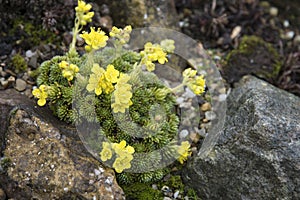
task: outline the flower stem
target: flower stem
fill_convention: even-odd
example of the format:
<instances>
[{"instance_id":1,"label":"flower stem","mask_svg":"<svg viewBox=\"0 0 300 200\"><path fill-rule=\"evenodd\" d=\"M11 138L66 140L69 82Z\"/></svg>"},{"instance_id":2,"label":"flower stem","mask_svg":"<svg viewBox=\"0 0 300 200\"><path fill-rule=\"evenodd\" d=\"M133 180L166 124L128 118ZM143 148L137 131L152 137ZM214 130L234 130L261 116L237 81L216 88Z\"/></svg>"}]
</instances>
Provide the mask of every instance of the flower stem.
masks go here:
<instances>
[{"instance_id":1,"label":"flower stem","mask_svg":"<svg viewBox=\"0 0 300 200\"><path fill-rule=\"evenodd\" d=\"M76 49L75 44L76 46L77 36L77 35L79 31L79 24L80 26L78 18L76 16L75 20L75 24L73 30L73 34L72 41L70 45L69 53L72 54L77 52Z\"/></svg>"},{"instance_id":2,"label":"flower stem","mask_svg":"<svg viewBox=\"0 0 300 200\"><path fill-rule=\"evenodd\" d=\"M182 89L183 88L185 84L183 83L182 83L177 86L173 88L170 88L173 93L175 93Z\"/></svg>"}]
</instances>

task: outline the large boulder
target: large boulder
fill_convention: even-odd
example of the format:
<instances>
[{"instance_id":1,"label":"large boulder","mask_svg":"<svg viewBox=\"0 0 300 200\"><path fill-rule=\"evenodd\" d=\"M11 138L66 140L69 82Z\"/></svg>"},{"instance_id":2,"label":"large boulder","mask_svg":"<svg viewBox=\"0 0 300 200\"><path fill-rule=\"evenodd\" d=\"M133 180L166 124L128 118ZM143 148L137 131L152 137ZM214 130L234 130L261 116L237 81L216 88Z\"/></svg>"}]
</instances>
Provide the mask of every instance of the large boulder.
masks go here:
<instances>
[{"instance_id":1,"label":"large boulder","mask_svg":"<svg viewBox=\"0 0 300 200\"><path fill-rule=\"evenodd\" d=\"M157 0L121 0L117 1L105 0L96 0L96 4L100 5L104 3L109 7L110 11L110 15L113 17L114 25L119 26L123 26L127 24L133 25L133 28L140 28L152 26L168 28L179 30L179 18L176 9L174 0L163 0L165 1Z\"/></svg>"},{"instance_id":2,"label":"large boulder","mask_svg":"<svg viewBox=\"0 0 300 200\"><path fill-rule=\"evenodd\" d=\"M228 107L225 125L217 143L206 157L198 155L189 163L183 174L185 182L192 187L194 187L203 199L300 199L300 98L277 88L261 80L250 76L246 76L240 81L238 86L229 95L227 103Z\"/></svg>"},{"instance_id":3,"label":"large boulder","mask_svg":"<svg viewBox=\"0 0 300 200\"><path fill-rule=\"evenodd\" d=\"M106 169L94 158L89 154L76 133L76 129L61 122L52 116L51 112L46 108L37 107L34 101L32 101L25 96L18 93L13 90L0 91L0 107L1 115L0 120L1 126L0 135L2 148L0 158L0 191L9 199L101 199L105 200L110 199L125 199L123 191L116 182L113 170Z\"/></svg>"}]
</instances>

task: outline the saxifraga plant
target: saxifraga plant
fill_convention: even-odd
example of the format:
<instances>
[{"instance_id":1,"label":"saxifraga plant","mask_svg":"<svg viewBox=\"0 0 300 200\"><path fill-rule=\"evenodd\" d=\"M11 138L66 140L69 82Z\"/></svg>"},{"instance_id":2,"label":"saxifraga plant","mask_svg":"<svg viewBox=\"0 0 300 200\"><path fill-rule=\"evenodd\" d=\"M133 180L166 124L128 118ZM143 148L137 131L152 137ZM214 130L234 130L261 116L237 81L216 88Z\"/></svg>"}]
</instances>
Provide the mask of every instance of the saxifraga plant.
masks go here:
<instances>
[{"instance_id":1,"label":"saxifraga plant","mask_svg":"<svg viewBox=\"0 0 300 200\"><path fill-rule=\"evenodd\" d=\"M56 56L40 65L37 81L38 88L34 89L32 93L38 100L38 105L43 106L48 104L53 113L61 120L78 125L83 124L96 124L99 129L95 129L88 127L79 128L78 132L84 133L84 141L93 152L97 152L99 160L115 169L119 182L126 184L136 182L151 182L161 179L168 170L167 168L162 168L151 171L143 171L143 169L149 169L169 160L175 158L182 164L191 154L189 141L179 142L177 138L179 121L176 111L175 92L185 86L190 88L195 94L199 95L203 93L205 85L205 81L202 76L197 75L197 71L189 68L183 71L183 83L175 88L167 88L152 71L155 70L155 62L162 64L168 62L167 55L175 50L174 41L170 40L164 40L159 44L146 43L143 50L139 52L124 49L123 46L130 40L131 26L127 26L123 29L114 27L109 34L115 47L106 47L108 36L99 29L91 28L90 32L83 32L79 35L86 41L85 49L87 53L81 56L77 53L75 46L77 37L83 26L90 22L94 14L91 10L91 5L79 0L78 5L75 9L76 13L75 24L73 31L73 39L68 53L62 56ZM130 173L135 171L141 173Z\"/></svg>"}]
</instances>

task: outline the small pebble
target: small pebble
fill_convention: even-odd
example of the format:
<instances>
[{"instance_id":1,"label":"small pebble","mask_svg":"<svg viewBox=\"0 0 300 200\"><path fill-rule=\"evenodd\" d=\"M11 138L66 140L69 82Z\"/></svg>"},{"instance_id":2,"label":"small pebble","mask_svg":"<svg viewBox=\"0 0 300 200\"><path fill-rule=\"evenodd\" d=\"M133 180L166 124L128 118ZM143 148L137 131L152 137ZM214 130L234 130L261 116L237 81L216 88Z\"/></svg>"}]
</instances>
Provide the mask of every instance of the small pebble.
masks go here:
<instances>
[{"instance_id":1,"label":"small pebble","mask_svg":"<svg viewBox=\"0 0 300 200\"><path fill-rule=\"evenodd\" d=\"M32 92L32 90L30 89L26 89L24 93L27 97L32 98L33 97Z\"/></svg>"},{"instance_id":2,"label":"small pebble","mask_svg":"<svg viewBox=\"0 0 300 200\"><path fill-rule=\"evenodd\" d=\"M187 98L191 98L191 99L195 97L196 95L188 88L186 88L185 93L182 95L185 96Z\"/></svg>"},{"instance_id":3,"label":"small pebble","mask_svg":"<svg viewBox=\"0 0 300 200\"><path fill-rule=\"evenodd\" d=\"M176 99L176 103L180 105L181 104L184 102L184 98L183 97L179 97Z\"/></svg>"},{"instance_id":4,"label":"small pebble","mask_svg":"<svg viewBox=\"0 0 300 200\"><path fill-rule=\"evenodd\" d=\"M296 43L300 43L300 35L296 35L298 36L295 36L294 41Z\"/></svg>"},{"instance_id":5,"label":"small pebble","mask_svg":"<svg viewBox=\"0 0 300 200\"><path fill-rule=\"evenodd\" d=\"M178 196L179 194L179 191L176 191L173 196L174 196L175 200Z\"/></svg>"},{"instance_id":6,"label":"small pebble","mask_svg":"<svg viewBox=\"0 0 300 200\"><path fill-rule=\"evenodd\" d=\"M94 173L97 177L98 176L101 174L100 170L96 169L94 169Z\"/></svg>"},{"instance_id":7,"label":"small pebble","mask_svg":"<svg viewBox=\"0 0 300 200\"><path fill-rule=\"evenodd\" d=\"M290 26L288 25L290 25L288 20L286 20L283 22L283 26L286 28Z\"/></svg>"},{"instance_id":8,"label":"small pebble","mask_svg":"<svg viewBox=\"0 0 300 200\"><path fill-rule=\"evenodd\" d=\"M198 142L200 138L198 134L196 133L191 133L189 137L190 137L190 138L194 143L198 143Z\"/></svg>"},{"instance_id":9,"label":"small pebble","mask_svg":"<svg viewBox=\"0 0 300 200\"><path fill-rule=\"evenodd\" d=\"M294 31L288 31L286 34L286 38L288 39L292 39L294 37L295 33Z\"/></svg>"},{"instance_id":10,"label":"small pebble","mask_svg":"<svg viewBox=\"0 0 300 200\"><path fill-rule=\"evenodd\" d=\"M17 79L16 82L15 89L21 92L25 90L27 85L27 84L24 80L20 79Z\"/></svg>"},{"instance_id":11,"label":"small pebble","mask_svg":"<svg viewBox=\"0 0 300 200\"><path fill-rule=\"evenodd\" d=\"M220 101L221 102L226 100L227 96L226 94L220 94L218 97L218 101Z\"/></svg>"},{"instance_id":12,"label":"small pebble","mask_svg":"<svg viewBox=\"0 0 300 200\"><path fill-rule=\"evenodd\" d=\"M8 80L3 79L5 78L0 78L0 82L3 87L6 88L7 88L9 83Z\"/></svg>"},{"instance_id":13,"label":"small pebble","mask_svg":"<svg viewBox=\"0 0 300 200\"><path fill-rule=\"evenodd\" d=\"M158 190L158 186L156 184L152 184L152 188L155 190Z\"/></svg>"},{"instance_id":14,"label":"small pebble","mask_svg":"<svg viewBox=\"0 0 300 200\"><path fill-rule=\"evenodd\" d=\"M211 110L211 104L208 102L207 102L201 105L201 111L205 112Z\"/></svg>"},{"instance_id":15,"label":"small pebble","mask_svg":"<svg viewBox=\"0 0 300 200\"><path fill-rule=\"evenodd\" d=\"M30 51L32 50L27 50L25 54L26 56L26 57L30 58L37 53L35 52Z\"/></svg>"},{"instance_id":16,"label":"small pebble","mask_svg":"<svg viewBox=\"0 0 300 200\"><path fill-rule=\"evenodd\" d=\"M189 133L188 130L184 129L180 131L179 135L180 139L183 139L188 136Z\"/></svg>"},{"instance_id":17,"label":"small pebble","mask_svg":"<svg viewBox=\"0 0 300 200\"><path fill-rule=\"evenodd\" d=\"M205 118L210 121L215 119L217 116L215 115L217 114L212 111L208 111L206 112L205 113Z\"/></svg>"},{"instance_id":18,"label":"small pebble","mask_svg":"<svg viewBox=\"0 0 300 200\"><path fill-rule=\"evenodd\" d=\"M31 57L30 58L28 64L30 66L35 69L37 68L37 66L38 54L36 54Z\"/></svg>"},{"instance_id":19,"label":"small pebble","mask_svg":"<svg viewBox=\"0 0 300 200\"><path fill-rule=\"evenodd\" d=\"M14 76L10 76L7 80L9 82L15 82L15 77Z\"/></svg>"},{"instance_id":20,"label":"small pebble","mask_svg":"<svg viewBox=\"0 0 300 200\"><path fill-rule=\"evenodd\" d=\"M242 27L240 26L236 26L232 31L230 38L233 39L237 37L240 33L242 29Z\"/></svg>"},{"instance_id":21,"label":"small pebble","mask_svg":"<svg viewBox=\"0 0 300 200\"><path fill-rule=\"evenodd\" d=\"M198 132L198 133L201 137L205 138L207 134L205 128L201 128Z\"/></svg>"},{"instance_id":22,"label":"small pebble","mask_svg":"<svg viewBox=\"0 0 300 200\"><path fill-rule=\"evenodd\" d=\"M271 7L269 11L270 15L274 17L276 17L278 14L278 8L274 7Z\"/></svg>"},{"instance_id":23,"label":"small pebble","mask_svg":"<svg viewBox=\"0 0 300 200\"><path fill-rule=\"evenodd\" d=\"M0 71L0 76L2 77L4 77L8 74L4 71Z\"/></svg>"}]
</instances>

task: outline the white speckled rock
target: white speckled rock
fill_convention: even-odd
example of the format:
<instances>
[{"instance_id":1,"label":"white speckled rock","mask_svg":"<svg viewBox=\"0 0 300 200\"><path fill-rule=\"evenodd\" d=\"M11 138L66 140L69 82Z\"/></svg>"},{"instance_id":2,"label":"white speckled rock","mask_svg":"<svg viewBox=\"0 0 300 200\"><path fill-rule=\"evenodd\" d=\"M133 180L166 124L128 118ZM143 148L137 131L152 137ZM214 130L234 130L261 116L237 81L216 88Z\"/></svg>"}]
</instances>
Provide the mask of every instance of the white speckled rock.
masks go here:
<instances>
[{"instance_id":1,"label":"white speckled rock","mask_svg":"<svg viewBox=\"0 0 300 200\"><path fill-rule=\"evenodd\" d=\"M123 191L118 185L115 179L114 173L111 169L106 169L93 157L87 152L73 127L58 121L46 107L40 107L36 109L36 103L12 89L8 90L0 91L0 121L1 125L0 132L0 147L6 147L1 149L0 156L3 156L11 161L11 165L5 169L5 173L0 173L0 184L8 199L37 199L41 200L48 199L93 199L93 198L106 200L125 199Z\"/></svg>"}]
</instances>

